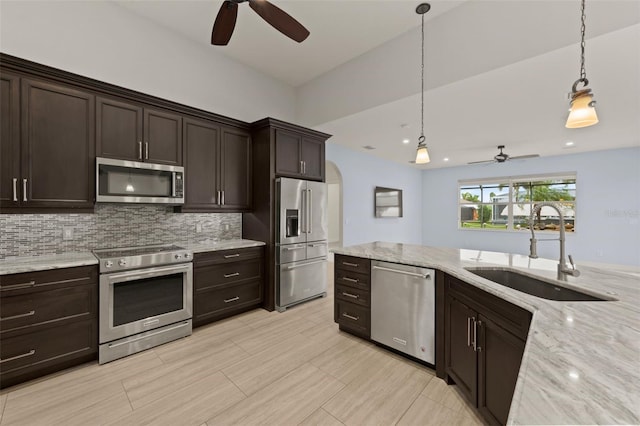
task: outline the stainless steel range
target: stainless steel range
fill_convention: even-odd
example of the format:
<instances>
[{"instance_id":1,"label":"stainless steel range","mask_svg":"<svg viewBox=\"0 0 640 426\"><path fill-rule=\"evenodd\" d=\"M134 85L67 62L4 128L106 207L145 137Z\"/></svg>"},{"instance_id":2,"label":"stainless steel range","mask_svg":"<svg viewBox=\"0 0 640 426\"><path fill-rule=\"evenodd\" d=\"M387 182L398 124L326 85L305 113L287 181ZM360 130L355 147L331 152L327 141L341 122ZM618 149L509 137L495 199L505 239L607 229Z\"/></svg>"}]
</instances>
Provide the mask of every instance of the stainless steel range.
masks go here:
<instances>
[{"instance_id":1,"label":"stainless steel range","mask_svg":"<svg viewBox=\"0 0 640 426\"><path fill-rule=\"evenodd\" d=\"M154 245L150 246L96 250L92 251L99 261L100 278L99 301L99 363L102 364L192 334L192 293L193 281L192 252L175 245Z\"/></svg>"}]
</instances>

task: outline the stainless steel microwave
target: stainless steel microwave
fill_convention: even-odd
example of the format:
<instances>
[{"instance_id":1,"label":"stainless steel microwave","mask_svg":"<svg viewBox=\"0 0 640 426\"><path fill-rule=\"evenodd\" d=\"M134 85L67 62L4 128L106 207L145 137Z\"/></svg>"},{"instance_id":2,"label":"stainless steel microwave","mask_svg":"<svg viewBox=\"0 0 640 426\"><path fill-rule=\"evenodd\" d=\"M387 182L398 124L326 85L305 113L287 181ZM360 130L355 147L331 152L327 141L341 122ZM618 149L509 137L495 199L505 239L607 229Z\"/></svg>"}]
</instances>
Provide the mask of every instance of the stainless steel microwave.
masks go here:
<instances>
[{"instance_id":1,"label":"stainless steel microwave","mask_svg":"<svg viewBox=\"0 0 640 426\"><path fill-rule=\"evenodd\" d=\"M96 202L123 203L134 203L179 205L184 203L184 167L111 159L96 157Z\"/></svg>"}]
</instances>

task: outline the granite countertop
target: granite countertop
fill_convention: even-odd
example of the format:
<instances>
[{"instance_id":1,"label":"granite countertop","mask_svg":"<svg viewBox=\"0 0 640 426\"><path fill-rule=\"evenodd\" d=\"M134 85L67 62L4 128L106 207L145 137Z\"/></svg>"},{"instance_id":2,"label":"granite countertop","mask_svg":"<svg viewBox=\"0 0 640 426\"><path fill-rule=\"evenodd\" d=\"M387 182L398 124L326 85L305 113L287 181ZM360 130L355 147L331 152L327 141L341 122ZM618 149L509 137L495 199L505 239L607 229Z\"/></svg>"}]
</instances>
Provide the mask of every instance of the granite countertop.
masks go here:
<instances>
[{"instance_id":1,"label":"granite countertop","mask_svg":"<svg viewBox=\"0 0 640 426\"><path fill-rule=\"evenodd\" d=\"M0 260L0 276L3 275L65 268L99 264L98 261L90 251L85 252L78 252L59 254L53 254L37 256L11 257Z\"/></svg>"},{"instance_id":2,"label":"granite countertop","mask_svg":"<svg viewBox=\"0 0 640 426\"><path fill-rule=\"evenodd\" d=\"M98 264L98 259L89 251L84 252L80 252L57 254L51 254L36 256L14 257L10 257L0 260L0 276L3 275L57 269ZM264 242L251 240L239 239L237 240L206 240L198 242L185 242L177 244L194 253L262 246Z\"/></svg>"},{"instance_id":3,"label":"granite countertop","mask_svg":"<svg viewBox=\"0 0 640 426\"><path fill-rule=\"evenodd\" d=\"M558 261L505 253L378 242L334 249L334 253L437 269L533 312L532 320L508 420L510 424L640 424L640 279L623 267L624 272L606 268L577 264L581 277L570 277L560 285L613 300L601 302L564 302L541 299L486 280L464 269L471 266L497 267L517 270L525 274L555 280Z\"/></svg>"}]
</instances>

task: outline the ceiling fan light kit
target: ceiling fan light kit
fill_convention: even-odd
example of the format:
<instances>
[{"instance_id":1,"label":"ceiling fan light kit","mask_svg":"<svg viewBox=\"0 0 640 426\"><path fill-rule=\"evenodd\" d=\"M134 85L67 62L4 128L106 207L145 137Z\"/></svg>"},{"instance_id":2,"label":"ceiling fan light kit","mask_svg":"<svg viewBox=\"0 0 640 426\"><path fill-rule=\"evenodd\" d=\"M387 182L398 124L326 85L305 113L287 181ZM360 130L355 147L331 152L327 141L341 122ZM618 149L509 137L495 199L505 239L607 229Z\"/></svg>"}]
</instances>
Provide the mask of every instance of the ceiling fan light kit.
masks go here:
<instances>
[{"instance_id":1,"label":"ceiling fan light kit","mask_svg":"<svg viewBox=\"0 0 640 426\"><path fill-rule=\"evenodd\" d=\"M590 88L587 88L589 81L586 76L585 63L585 4L585 0L581 0L581 59L580 78L574 82L570 96L570 104L569 115L566 124L566 128L580 128L590 126L599 122L595 108L595 102ZM579 83L583 85L582 89L578 90Z\"/></svg>"},{"instance_id":2,"label":"ceiling fan light kit","mask_svg":"<svg viewBox=\"0 0 640 426\"><path fill-rule=\"evenodd\" d=\"M225 0L221 6L213 26L211 40L211 44L223 46L228 44L236 24L238 4L248 2L252 10L268 23L283 34L295 41L299 43L303 41L308 37L310 33L305 27L292 17L282 10L266 0Z\"/></svg>"},{"instance_id":3,"label":"ceiling fan light kit","mask_svg":"<svg viewBox=\"0 0 640 426\"><path fill-rule=\"evenodd\" d=\"M421 15L422 20L421 27L421 133L418 142L418 147L417 147L415 163L418 164L425 164L431 162L425 141L424 130L424 14L428 12L431 7L429 3L421 3L416 8L416 13Z\"/></svg>"}]
</instances>

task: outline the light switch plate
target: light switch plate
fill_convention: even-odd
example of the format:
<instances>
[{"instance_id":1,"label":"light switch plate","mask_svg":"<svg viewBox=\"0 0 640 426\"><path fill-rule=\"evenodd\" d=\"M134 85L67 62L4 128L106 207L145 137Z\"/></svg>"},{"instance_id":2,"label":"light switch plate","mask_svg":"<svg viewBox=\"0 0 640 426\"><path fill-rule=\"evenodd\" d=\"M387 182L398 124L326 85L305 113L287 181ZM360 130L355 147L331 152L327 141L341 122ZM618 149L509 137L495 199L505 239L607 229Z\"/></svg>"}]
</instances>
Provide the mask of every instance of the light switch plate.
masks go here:
<instances>
[{"instance_id":1,"label":"light switch plate","mask_svg":"<svg viewBox=\"0 0 640 426\"><path fill-rule=\"evenodd\" d=\"M73 228L71 227L63 227L63 240L72 240L73 238Z\"/></svg>"}]
</instances>

